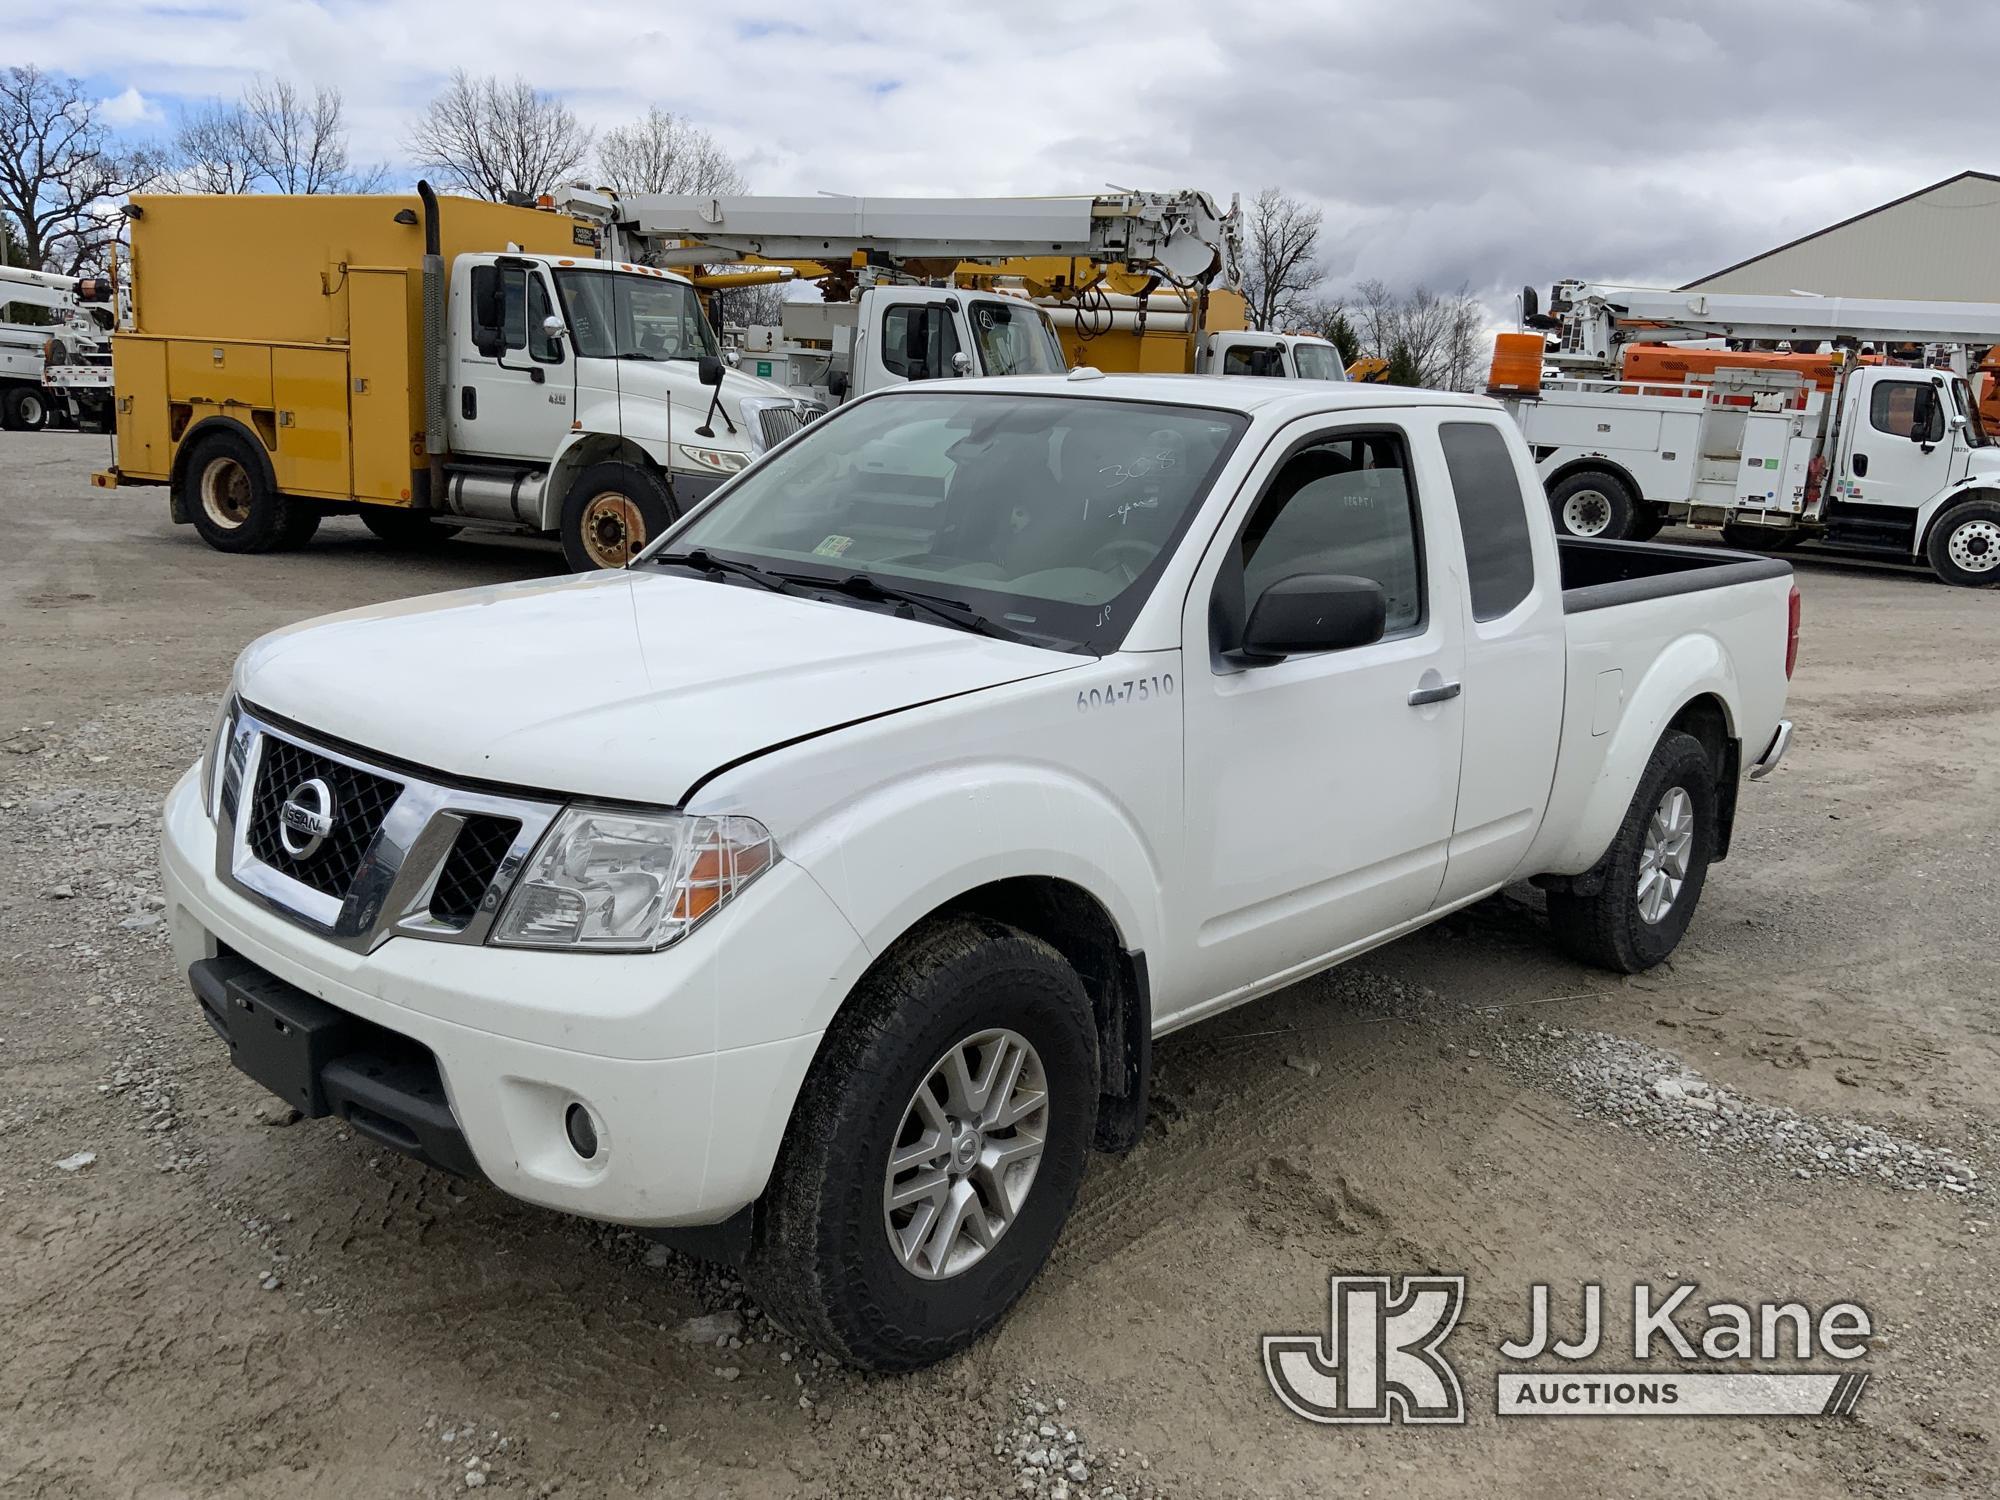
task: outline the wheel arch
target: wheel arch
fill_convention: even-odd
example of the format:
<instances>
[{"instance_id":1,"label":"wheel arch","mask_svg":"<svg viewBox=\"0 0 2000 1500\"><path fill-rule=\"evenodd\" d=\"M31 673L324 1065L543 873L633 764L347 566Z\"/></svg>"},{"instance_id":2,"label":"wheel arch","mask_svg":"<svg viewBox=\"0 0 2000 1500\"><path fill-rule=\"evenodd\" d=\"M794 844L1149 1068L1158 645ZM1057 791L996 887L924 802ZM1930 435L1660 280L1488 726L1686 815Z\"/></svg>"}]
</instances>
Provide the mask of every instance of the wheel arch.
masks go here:
<instances>
[{"instance_id":1,"label":"wheel arch","mask_svg":"<svg viewBox=\"0 0 2000 1500\"><path fill-rule=\"evenodd\" d=\"M250 425L227 414L216 413L205 416L190 425L177 441L169 471L169 493L174 521L185 524L189 518L187 489L192 454L207 437L222 432L240 437L253 453L263 481L274 494L278 491L274 467L262 439Z\"/></svg>"},{"instance_id":2,"label":"wheel arch","mask_svg":"<svg viewBox=\"0 0 2000 1500\"><path fill-rule=\"evenodd\" d=\"M1919 511L1913 534L1913 556L1920 559L1926 556L1931 540L1939 525L1948 515L1962 505L1978 501L2000 504L2000 489L1982 480L1968 482L1942 495Z\"/></svg>"},{"instance_id":3,"label":"wheel arch","mask_svg":"<svg viewBox=\"0 0 2000 1500\"><path fill-rule=\"evenodd\" d=\"M1602 456L1588 455L1568 460L1543 478L1545 495L1555 487L1573 477L1592 473L1605 475L1623 485L1636 503L1645 503L1645 498L1641 487L1628 469L1616 461Z\"/></svg>"},{"instance_id":4,"label":"wheel arch","mask_svg":"<svg viewBox=\"0 0 2000 1500\"><path fill-rule=\"evenodd\" d=\"M558 451L543 487L539 518L540 529L546 532L557 530L561 523L562 509L571 488L581 474L596 464L610 462L626 463L653 474L666 484L671 497L673 488L668 471L646 448L631 438L616 433L590 432L575 435Z\"/></svg>"}]
</instances>

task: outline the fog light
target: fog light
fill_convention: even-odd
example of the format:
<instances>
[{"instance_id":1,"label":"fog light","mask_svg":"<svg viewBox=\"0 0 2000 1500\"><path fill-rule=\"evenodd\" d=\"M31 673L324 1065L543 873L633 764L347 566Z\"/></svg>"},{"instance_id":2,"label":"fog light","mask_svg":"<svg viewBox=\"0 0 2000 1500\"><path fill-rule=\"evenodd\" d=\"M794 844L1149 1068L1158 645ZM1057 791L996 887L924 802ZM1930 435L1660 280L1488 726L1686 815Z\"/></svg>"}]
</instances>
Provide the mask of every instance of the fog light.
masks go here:
<instances>
[{"instance_id":1,"label":"fog light","mask_svg":"<svg viewBox=\"0 0 2000 1500\"><path fill-rule=\"evenodd\" d=\"M597 1155L599 1144L596 1126L588 1110L581 1103L572 1103L568 1108L565 1118L566 1134L573 1149L581 1159L588 1161Z\"/></svg>"}]
</instances>

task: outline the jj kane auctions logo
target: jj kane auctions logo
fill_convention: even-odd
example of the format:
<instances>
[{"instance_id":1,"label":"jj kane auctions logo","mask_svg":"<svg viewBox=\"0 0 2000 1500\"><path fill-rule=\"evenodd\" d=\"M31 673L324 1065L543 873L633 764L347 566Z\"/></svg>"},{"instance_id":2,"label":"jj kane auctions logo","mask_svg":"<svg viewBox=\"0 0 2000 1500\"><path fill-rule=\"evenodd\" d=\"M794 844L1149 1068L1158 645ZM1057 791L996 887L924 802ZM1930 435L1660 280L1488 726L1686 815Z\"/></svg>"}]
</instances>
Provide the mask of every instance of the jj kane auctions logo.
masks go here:
<instances>
[{"instance_id":1,"label":"jj kane auctions logo","mask_svg":"<svg viewBox=\"0 0 2000 1500\"><path fill-rule=\"evenodd\" d=\"M1496 1379L1495 1410L1501 1416L1765 1415L1776 1416L1845 1415L1852 1412L1869 1378L1862 1370L1770 1369L1773 1362L1854 1361L1866 1354L1874 1326L1866 1310L1852 1301L1832 1304L1817 1313L1798 1301L1694 1305L1698 1285L1680 1282L1666 1291L1641 1282L1630 1289L1629 1350L1636 1370L1578 1369L1577 1364L1617 1347L1606 1342L1605 1294L1601 1283L1584 1284L1574 1337L1562 1337L1555 1324L1548 1284L1531 1286L1526 1333L1497 1346L1505 1366ZM1306 1420L1324 1424L1464 1423L1466 1408L1460 1375L1443 1348L1464 1310L1464 1276L1335 1276L1329 1281L1329 1322L1325 1333L1264 1336L1261 1349L1267 1379L1282 1404Z\"/></svg>"}]
</instances>

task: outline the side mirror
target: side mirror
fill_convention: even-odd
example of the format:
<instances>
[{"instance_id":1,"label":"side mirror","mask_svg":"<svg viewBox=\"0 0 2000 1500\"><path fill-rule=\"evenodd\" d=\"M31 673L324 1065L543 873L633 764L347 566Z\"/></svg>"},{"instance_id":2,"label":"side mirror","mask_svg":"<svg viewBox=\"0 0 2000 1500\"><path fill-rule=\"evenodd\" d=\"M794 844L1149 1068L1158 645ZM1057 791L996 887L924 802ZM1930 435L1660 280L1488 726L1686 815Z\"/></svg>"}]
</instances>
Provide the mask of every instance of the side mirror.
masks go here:
<instances>
[{"instance_id":1,"label":"side mirror","mask_svg":"<svg viewBox=\"0 0 2000 1500\"><path fill-rule=\"evenodd\" d=\"M850 380L846 371L835 371L830 374L828 381L828 391L835 401L845 400L850 388Z\"/></svg>"},{"instance_id":2,"label":"side mirror","mask_svg":"<svg viewBox=\"0 0 2000 1500\"><path fill-rule=\"evenodd\" d=\"M1300 574L1281 579L1269 586L1252 606L1239 654L1252 663L1272 663L1290 655L1343 649L1371 643L1383 637L1386 615L1386 596L1377 581L1349 575Z\"/></svg>"},{"instance_id":3,"label":"side mirror","mask_svg":"<svg viewBox=\"0 0 2000 1500\"><path fill-rule=\"evenodd\" d=\"M1911 441L1924 445L1933 442L1932 431L1936 416L1937 398L1935 389L1927 384L1918 387L1914 395L1911 418Z\"/></svg>"},{"instance_id":4,"label":"side mirror","mask_svg":"<svg viewBox=\"0 0 2000 1500\"><path fill-rule=\"evenodd\" d=\"M559 315L552 313L545 317L542 323L542 330L545 336L553 340L558 340L566 336L568 330L563 320Z\"/></svg>"},{"instance_id":5,"label":"side mirror","mask_svg":"<svg viewBox=\"0 0 2000 1500\"><path fill-rule=\"evenodd\" d=\"M961 349L951 356L951 364L955 375L963 377L971 374L973 363L970 355Z\"/></svg>"},{"instance_id":6,"label":"side mirror","mask_svg":"<svg viewBox=\"0 0 2000 1500\"><path fill-rule=\"evenodd\" d=\"M721 359L713 355L702 355L698 362L698 377L701 384L712 387L719 387L723 382L725 368Z\"/></svg>"}]
</instances>

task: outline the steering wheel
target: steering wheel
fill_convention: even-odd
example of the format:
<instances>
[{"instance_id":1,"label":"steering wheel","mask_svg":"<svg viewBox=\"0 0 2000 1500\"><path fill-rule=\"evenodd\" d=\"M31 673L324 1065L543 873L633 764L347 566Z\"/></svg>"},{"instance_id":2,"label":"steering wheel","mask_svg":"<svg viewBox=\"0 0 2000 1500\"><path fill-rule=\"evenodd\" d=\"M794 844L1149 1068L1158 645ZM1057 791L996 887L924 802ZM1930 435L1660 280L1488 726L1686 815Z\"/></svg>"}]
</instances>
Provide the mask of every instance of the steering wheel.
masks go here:
<instances>
[{"instance_id":1,"label":"steering wheel","mask_svg":"<svg viewBox=\"0 0 2000 1500\"><path fill-rule=\"evenodd\" d=\"M1125 583L1133 582L1157 555L1159 549L1152 543L1141 539L1128 537L1115 539L1099 548L1092 556L1090 566L1101 572L1122 572Z\"/></svg>"}]
</instances>

